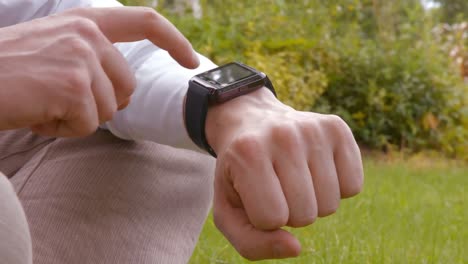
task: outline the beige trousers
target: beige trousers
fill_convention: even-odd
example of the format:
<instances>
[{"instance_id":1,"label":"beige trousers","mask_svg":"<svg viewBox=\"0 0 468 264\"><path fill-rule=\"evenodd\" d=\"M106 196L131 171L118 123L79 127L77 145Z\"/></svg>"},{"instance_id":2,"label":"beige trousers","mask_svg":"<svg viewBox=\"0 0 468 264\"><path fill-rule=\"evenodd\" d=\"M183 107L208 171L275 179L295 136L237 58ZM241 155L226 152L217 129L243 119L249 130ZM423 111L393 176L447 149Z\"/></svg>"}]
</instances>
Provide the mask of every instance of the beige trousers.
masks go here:
<instances>
[{"instance_id":1,"label":"beige trousers","mask_svg":"<svg viewBox=\"0 0 468 264\"><path fill-rule=\"evenodd\" d=\"M0 175L0 264L7 264L66 264L109 263L187 263L193 250L210 207L213 193L212 184L214 169L214 159L191 151L181 150L148 142L134 142L117 139L106 131L99 131L89 137L78 139L58 139L35 136L26 130L0 131L0 169L7 177Z\"/></svg>"}]
</instances>

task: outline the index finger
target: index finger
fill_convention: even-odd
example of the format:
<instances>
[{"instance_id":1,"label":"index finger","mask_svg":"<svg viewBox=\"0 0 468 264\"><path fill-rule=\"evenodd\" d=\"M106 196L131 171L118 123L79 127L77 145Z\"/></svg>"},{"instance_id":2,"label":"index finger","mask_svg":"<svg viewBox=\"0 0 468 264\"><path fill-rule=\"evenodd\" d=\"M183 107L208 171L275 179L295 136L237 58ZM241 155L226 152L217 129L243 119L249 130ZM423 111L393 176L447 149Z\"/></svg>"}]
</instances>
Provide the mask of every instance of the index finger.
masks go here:
<instances>
[{"instance_id":1,"label":"index finger","mask_svg":"<svg viewBox=\"0 0 468 264\"><path fill-rule=\"evenodd\" d=\"M119 42L128 42L148 39L157 46L169 52L172 57L183 66L189 68L196 68L199 64L199 60L190 43L176 27L164 17L151 8L145 7L115 7L113 8L101 8L79 9L72 11L79 15L93 20L99 27L102 32L112 43Z\"/></svg>"}]
</instances>

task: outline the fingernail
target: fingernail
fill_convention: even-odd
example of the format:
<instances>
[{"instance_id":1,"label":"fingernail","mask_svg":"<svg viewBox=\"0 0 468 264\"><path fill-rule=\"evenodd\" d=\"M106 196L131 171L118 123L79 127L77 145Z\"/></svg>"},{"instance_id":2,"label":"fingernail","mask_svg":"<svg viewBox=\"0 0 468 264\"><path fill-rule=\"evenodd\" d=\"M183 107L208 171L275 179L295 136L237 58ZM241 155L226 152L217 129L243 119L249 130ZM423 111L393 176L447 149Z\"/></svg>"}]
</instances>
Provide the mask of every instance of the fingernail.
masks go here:
<instances>
[{"instance_id":1,"label":"fingernail","mask_svg":"<svg viewBox=\"0 0 468 264\"><path fill-rule=\"evenodd\" d=\"M121 110L125 108L129 105L130 102L130 98L128 98L125 102L120 105L119 104L118 110Z\"/></svg>"},{"instance_id":2,"label":"fingernail","mask_svg":"<svg viewBox=\"0 0 468 264\"><path fill-rule=\"evenodd\" d=\"M192 53L192 57L195 67L193 68L197 68L200 64L200 61L198 56L196 52L194 50Z\"/></svg>"}]
</instances>

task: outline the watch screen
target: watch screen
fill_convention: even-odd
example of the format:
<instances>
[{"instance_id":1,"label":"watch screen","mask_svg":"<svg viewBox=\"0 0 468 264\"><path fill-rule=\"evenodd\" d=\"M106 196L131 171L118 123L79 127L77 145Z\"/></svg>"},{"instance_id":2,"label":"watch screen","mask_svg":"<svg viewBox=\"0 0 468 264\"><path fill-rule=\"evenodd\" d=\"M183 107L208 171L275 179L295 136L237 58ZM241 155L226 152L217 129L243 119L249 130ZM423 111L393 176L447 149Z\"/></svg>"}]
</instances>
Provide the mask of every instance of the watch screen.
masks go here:
<instances>
[{"instance_id":1,"label":"watch screen","mask_svg":"<svg viewBox=\"0 0 468 264\"><path fill-rule=\"evenodd\" d=\"M218 83L223 86L225 86L255 74L256 73L239 65L234 63L232 63L221 67L212 71L206 73L202 75L204 77L210 80L216 81Z\"/></svg>"}]
</instances>

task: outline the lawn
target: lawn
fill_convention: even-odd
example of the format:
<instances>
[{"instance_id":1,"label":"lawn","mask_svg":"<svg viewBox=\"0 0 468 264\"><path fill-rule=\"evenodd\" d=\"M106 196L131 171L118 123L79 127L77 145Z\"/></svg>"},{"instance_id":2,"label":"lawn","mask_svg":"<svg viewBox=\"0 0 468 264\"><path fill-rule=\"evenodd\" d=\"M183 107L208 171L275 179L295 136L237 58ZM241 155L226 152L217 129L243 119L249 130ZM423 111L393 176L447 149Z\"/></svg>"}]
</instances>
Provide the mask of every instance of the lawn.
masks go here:
<instances>
[{"instance_id":1,"label":"lawn","mask_svg":"<svg viewBox=\"0 0 468 264\"><path fill-rule=\"evenodd\" d=\"M339 210L335 215L321 219L311 226L306 228L291 230L302 242L302 254L295 259L259 262L262 263L334 263L442 263L446 264L468 263L468 206L466 198L465 188L468 184L468 167L459 165L443 164L422 165L418 162L392 162L374 161L367 159L365 163L365 187L363 193L356 197L342 202ZM215 227L210 216L206 223L195 251L190 263L246 263L249 262L240 257Z\"/></svg>"}]
</instances>

